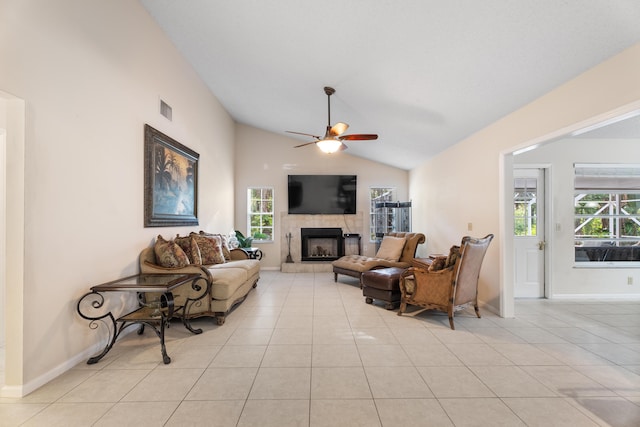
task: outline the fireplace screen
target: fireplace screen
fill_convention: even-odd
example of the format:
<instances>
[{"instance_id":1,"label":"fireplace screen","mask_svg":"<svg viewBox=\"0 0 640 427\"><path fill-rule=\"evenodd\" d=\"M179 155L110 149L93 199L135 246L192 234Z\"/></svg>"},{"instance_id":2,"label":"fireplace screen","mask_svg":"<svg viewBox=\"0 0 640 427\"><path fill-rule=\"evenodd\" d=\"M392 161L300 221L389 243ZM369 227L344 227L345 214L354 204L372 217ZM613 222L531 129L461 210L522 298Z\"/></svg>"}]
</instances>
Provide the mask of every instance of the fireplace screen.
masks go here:
<instances>
[{"instance_id":1,"label":"fireplace screen","mask_svg":"<svg viewBox=\"0 0 640 427\"><path fill-rule=\"evenodd\" d=\"M301 231L301 246L302 261L332 261L337 259L344 255L343 247L342 228L303 228Z\"/></svg>"}]
</instances>

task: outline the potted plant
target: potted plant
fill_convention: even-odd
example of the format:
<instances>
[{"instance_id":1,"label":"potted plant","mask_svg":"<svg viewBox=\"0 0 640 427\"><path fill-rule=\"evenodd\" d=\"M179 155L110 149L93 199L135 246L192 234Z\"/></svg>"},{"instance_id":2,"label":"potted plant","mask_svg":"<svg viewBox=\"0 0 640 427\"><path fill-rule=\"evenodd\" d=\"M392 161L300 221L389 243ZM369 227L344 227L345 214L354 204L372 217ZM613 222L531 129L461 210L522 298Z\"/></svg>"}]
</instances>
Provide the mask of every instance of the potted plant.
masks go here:
<instances>
[{"instance_id":1,"label":"potted plant","mask_svg":"<svg viewBox=\"0 0 640 427\"><path fill-rule=\"evenodd\" d=\"M247 236L246 238L240 231L236 230L235 229L236 237L237 239L239 244L239 248L251 248L253 240L253 237Z\"/></svg>"}]
</instances>

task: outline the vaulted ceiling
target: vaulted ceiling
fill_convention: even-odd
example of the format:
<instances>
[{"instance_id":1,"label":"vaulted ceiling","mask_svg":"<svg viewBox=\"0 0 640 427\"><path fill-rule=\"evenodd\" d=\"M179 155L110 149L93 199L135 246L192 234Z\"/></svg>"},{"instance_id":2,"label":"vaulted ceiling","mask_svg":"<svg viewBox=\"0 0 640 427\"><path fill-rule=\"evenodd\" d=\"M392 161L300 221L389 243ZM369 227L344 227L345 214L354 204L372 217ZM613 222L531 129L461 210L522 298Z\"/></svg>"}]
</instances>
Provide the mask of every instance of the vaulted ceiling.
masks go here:
<instances>
[{"instance_id":1,"label":"vaulted ceiling","mask_svg":"<svg viewBox=\"0 0 640 427\"><path fill-rule=\"evenodd\" d=\"M270 1L248 0L140 0L143 5L202 78L230 114L238 122L287 136L291 147L313 139L284 133L289 130L323 136L327 121L327 99L322 87L331 86L337 90L331 98L331 123L347 122L351 126L346 133L378 133L378 141L348 141L350 154L405 169L409 169L594 66L640 41L640 0L530 0L520 1L498 0L284 0ZM311 146L297 150L313 150Z\"/></svg>"}]
</instances>

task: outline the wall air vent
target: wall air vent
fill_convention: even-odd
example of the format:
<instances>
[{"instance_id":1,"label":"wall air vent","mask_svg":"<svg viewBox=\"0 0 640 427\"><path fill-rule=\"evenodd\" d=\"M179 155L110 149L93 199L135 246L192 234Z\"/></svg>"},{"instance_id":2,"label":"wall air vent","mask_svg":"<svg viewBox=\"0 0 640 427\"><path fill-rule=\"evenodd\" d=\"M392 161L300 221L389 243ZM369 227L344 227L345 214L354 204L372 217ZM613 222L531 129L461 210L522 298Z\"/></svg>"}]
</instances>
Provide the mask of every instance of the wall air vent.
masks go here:
<instances>
[{"instance_id":1,"label":"wall air vent","mask_svg":"<svg viewBox=\"0 0 640 427\"><path fill-rule=\"evenodd\" d=\"M172 108L167 103L162 100L160 100L160 111L161 115L168 119L170 121L172 121Z\"/></svg>"}]
</instances>

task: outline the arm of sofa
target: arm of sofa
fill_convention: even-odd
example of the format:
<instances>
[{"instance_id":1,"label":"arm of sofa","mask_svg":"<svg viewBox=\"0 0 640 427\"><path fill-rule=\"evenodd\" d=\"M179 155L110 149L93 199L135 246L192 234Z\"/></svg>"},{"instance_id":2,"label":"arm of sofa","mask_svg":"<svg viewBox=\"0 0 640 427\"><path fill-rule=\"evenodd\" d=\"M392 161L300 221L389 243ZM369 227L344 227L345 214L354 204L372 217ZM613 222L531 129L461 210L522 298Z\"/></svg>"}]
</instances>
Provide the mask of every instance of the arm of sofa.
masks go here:
<instances>
[{"instance_id":1,"label":"arm of sofa","mask_svg":"<svg viewBox=\"0 0 640 427\"><path fill-rule=\"evenodd\" d=\"M146 248L141 252L139 260L140 270L141 274L198 274L210 285L213 281L211 273L205 266L199 265L190 265L178 268L168 268L155 264L156 260L154 251L151 246L150 248ZM192 288L191 284L185 284L176 289L176 299L181 303L188 298L195 299L199 297L203 292Z\"/></svg>"},{"instance_id":2,"label":"arm of sofa","mask_svg":"<svg viewBox=\"0 0 640 427\"><path fill-rule=\"evenodd\" d=\"M231 256L231 260L240 260L249 259L249 257L247 253L241 249L231 249L230 252Z\"/></svg>"}]
</instances>

